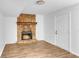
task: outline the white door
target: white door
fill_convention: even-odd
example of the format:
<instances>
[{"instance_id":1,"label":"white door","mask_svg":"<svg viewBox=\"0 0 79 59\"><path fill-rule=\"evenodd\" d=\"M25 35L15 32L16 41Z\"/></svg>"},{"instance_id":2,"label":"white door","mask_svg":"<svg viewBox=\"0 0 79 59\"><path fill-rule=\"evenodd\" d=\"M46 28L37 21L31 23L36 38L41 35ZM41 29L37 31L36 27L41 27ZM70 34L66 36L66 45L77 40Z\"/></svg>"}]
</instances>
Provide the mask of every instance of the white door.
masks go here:
<instances>
[{"instance_id":1,"label":"white door","mask_svg":"<svg viewBox=\"0 0 79 59\"><path fill-rule=\"evenodd\" d=\"M56 45L64 49L69 50L69 45L70 47L69 43L70 39L69 41L69 21L68 23L69 18L67 14L65 14L63 15L57 16L56 19Z\"/></svg>"}]
</instances>

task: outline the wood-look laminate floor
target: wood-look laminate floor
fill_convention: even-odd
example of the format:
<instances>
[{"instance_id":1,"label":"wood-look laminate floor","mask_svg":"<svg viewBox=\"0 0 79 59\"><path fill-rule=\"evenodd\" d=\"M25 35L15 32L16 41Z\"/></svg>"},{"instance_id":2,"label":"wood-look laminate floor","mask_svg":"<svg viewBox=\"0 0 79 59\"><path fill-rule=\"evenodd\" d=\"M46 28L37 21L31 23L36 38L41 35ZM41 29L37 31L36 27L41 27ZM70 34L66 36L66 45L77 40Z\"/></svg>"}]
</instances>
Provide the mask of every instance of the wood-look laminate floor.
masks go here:
<instances>
[{"instance_id":1,"label":"wood-look laminate floor","mask_svg":"<svg viewBox=\"0 0 79 59\"><path fill-rule=\"evenodd\" d=\"M7 44L5 47L1 57L4 58L76 58L78 57L60 48L50 44L51 43L48 43L44 41L37 41L39 42L35 43L27 45L28 44L24 45L12 44Z\"/></svg>"}]
</instances>

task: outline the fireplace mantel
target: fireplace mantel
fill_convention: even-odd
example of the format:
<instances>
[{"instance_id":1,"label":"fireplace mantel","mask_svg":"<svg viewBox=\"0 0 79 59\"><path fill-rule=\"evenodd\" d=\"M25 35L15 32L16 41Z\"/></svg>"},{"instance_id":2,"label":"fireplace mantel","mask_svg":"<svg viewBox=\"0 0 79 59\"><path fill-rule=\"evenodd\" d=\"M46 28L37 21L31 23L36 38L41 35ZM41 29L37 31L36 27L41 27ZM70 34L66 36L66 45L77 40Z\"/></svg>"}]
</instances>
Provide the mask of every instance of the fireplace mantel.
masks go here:
<instances>
[{"instance_id":1,"label":"fireplace mantel","mask_svg":"<svg viewBox=\"0 0 79 59\"><path fill-rule=\"evenodd\" d=\"M25 24L25 25L29 24L34 25L38 23L36 22L17 22L17 25Z\"/></svg>"}]
</instances>

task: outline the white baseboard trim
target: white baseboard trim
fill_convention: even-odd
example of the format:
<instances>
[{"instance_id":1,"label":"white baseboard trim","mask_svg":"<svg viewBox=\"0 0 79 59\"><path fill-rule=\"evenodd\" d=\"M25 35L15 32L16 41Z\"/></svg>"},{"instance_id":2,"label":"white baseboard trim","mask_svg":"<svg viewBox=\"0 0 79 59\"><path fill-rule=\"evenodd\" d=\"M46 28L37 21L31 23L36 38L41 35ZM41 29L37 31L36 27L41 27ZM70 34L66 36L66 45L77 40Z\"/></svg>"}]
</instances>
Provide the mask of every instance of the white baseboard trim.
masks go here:
<instances>
[{"instance_id":1,"label":"white baseboard trim","mask_svg":"<svg viewBox=\"0 0 79 59\"><path fill-rule=\"evenodd\" d=\"M72 51L70 51L71 53L77 56L79 56L79 54Z\"/></svg>"},{"instance_id":2,"label":"white baseboard trim","mask_svg":"<svg viewBox=\"0 0 79 59\"><path fill-rule=\"evenodd\" d=\"M67 51L77 56L79 56L79 54L69 50L66 50ZM51 44L57 46L55 43L53 43L46 40L43 40ZM59 47L59 46L58 46ZM61 47L60 48L61 48ZM63 48L62 49L63 49ZM64 49L65 50L65 49Z\"/></svg>"},{"instance_id":3,"label":"white baseboard trim","mask_svg":"<svg viewBox=\"0 0 79 59\"><path fill-rule=\"evenodd\" d=\"M1 56L5 46L5 43L4 45L0 50L0 56Z\"/></svg>"},{"instance_id":4,"label":"white baseboard trim","mask_svg":"<svg viewBox=\"0 0 79 59\"><path fill-rule=\"evenodd\" d=\"M56 46L56 44L48 41L47 40L43 40L51 44Z\"/></svg>"}]
</instances>

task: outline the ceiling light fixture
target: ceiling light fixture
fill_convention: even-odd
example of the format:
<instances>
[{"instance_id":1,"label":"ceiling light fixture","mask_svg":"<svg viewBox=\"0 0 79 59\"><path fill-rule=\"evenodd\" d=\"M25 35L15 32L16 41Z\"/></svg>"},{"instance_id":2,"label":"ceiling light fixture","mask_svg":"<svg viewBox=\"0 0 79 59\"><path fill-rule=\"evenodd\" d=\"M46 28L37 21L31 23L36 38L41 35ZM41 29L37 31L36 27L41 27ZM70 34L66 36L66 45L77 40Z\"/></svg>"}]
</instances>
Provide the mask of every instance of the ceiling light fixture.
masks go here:
<instances>
[{"instance_id":1,"label":"ceiling light fixture","mask_svg":"<svg viewBox=\"0 0 79 59\"><path fill-rule=\"evenodd\" d=\"M37 3L35 4L41 5L45 4L45 1L43 0L39 0L35 2Z\"/></svg>"}]
</instances>

